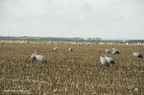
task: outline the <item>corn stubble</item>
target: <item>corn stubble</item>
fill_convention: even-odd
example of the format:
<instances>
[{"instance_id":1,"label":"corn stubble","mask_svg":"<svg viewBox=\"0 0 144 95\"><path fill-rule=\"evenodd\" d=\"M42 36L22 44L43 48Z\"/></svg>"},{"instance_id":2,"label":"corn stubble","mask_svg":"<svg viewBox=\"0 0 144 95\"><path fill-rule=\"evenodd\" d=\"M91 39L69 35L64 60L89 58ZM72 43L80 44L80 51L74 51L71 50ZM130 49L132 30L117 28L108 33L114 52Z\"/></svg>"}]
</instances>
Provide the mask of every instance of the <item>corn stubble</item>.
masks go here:
<instances>
[{"instance_id":1,"label":"corn stubble","mask_svg":"<svg viewBox=\"0 0 144 95\"><path fill-rule=\"evenodd\" d=\"M108 54L106 55L114 59L116 64L107 67L101 64L99 58L99 52L97 51L104 50L107 48L111 50L111 45L101 45L95 44L91 46L84 45L80 46L76 44L67 44L69 45L61 44L57 45L53 44L37 44L35 45L31 43L27 44L19 44L15 43L11 44L0 45L0 49L1 53L0 58L0 93L8 95L15 94L21 94L44 95L90 95L88 94L97 95L144 95L144 60L134 57L128 49L132 49L136 51L140 51L143 55L144 53L143 45L142 47L135 47L132 45L115 45L116 48L120 48L124 53L120 55L116 55ZM34 52L34 48L37 48L37 54L42 55L46 57L48 62L46 63L38 63L37 60L33 62L31 61L30 57ZM52 52L52 48L56 46L60 48L56 52ZM74 48L71 53L68 49L70 47ZM136 88L137 90L133 90Z\"/></svg>"}]
</instances>

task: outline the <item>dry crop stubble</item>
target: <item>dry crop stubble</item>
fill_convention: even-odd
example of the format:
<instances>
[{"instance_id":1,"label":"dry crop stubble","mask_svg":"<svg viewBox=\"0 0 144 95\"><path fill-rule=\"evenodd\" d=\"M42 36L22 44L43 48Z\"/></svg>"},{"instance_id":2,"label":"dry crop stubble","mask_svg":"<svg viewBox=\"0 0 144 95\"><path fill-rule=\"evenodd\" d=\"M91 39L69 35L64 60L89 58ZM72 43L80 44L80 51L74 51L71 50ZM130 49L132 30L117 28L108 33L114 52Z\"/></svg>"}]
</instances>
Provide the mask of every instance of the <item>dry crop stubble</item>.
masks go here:
<instances>
[{"instance_id":1,"label":"dry crop stubble","mask_svg":"<svg viewBox=\"0 0 144 95\"><path fill-rule=\"evenodd\" d=\"M144 80L144 59L137 58L132 55L129 49L133 49L134 51L138 51L144 54L143 46L141 47L135 47L131 45L115 45L115 49L120 49L124 52L120 55L116 55L108 54L106 55L114 59L116 64L112 65L108 68L102 65L99 60L99 51L107 49L111 50L111 45L100 45L96 44L92 45L83 45L79 46L76 44L67 44L69 45L61 44L58 45L54 44L43 44L39 43L34 45L33 43L27 44L20 44L14 43L16 44L8 44L0 45L0 49L1 53L0 58L0 68L1 68L0 72L1 76L0 77L1 93L6 94L16 93L23 94L27 93L34 94L39 94L43 95L52 94L60 94L64 95L73 94L83 95L87 94L106 95L143 95L144 83L143 78ZM45 56L49 62L42 64L38 64L37 60L33 62L30 60L30 56L34 53L34 48L38 49L37 50L37 54ZM53 47L60 47L56 52L52 52ZM70 52L68 50L69 47L72 47L74 51ZM135 88L138 88L138 91L134 91Z\"/></svg>"}]
</instances>

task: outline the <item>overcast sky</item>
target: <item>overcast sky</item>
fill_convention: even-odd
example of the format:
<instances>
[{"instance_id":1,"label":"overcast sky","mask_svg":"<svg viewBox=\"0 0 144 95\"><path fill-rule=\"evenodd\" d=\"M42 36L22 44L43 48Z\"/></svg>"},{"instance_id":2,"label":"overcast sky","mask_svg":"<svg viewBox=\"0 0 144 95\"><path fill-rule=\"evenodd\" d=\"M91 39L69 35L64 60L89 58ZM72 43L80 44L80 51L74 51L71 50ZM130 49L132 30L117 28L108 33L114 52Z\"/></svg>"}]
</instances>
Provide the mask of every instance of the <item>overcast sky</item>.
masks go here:
<instances>
[{"instance_id":1,"label":"overcast sky","mask_svg":"<svg viewBox=\"0 0 144 95\"><path fill-rule=\"evenodd\" d=\"M29 36L52 37L82 37L86 38L91 37L100 37L103 39L112 39L110 38L119 39L144 39L144 0L0 0L0 36Z\"/></svg>"}]
</instances>

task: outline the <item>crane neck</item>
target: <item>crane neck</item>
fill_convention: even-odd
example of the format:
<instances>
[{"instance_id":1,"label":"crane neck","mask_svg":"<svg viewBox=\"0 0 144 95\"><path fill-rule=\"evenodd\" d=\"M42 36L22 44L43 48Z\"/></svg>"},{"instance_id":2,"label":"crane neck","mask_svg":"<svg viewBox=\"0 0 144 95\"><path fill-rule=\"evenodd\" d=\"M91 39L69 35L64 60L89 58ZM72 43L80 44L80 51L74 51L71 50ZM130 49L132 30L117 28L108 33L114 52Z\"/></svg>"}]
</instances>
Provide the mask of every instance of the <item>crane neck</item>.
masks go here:
<instances>
[{"instance_id":1,"label":"crane neck","mask_svg":"<svg viewBox=\"0 0 144 95\"><path fill-rule=\"evenodd\" d=\"M131 49L130 50L133 54L133 50Z\"/></svg>"},{"instance_id":2,"label":"crane neck","mask_svg":"<svg viewBox=\"0 0 144 95\"><path fill-rule=\"evenodd\" d=\"M34 50L35 55L37 52L36 51L36 47Z\"/></svg>"},{"instance_id":3,"label":"crane neck","mask_svg":"<svg viewBox=\"0 0 144 95\"><path fill-rule=\"evenodd\" d=\"M99 52L101 57L102 52L100 51Z\"/></svg>"}]
</instances>

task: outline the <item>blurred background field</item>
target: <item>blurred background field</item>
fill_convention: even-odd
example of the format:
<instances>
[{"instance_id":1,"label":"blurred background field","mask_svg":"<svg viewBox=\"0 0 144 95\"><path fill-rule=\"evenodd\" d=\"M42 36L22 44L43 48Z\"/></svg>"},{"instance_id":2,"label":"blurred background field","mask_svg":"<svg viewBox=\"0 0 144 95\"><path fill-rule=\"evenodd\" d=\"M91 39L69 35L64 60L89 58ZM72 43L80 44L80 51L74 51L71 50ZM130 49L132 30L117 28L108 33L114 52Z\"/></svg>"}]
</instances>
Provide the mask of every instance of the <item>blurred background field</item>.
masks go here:
<instances>
[{"instance_id":1,"label":"blurred background field","mask_svg":"<svg viewBox=\"0 0 144 95\"><path fill-rule=\"evenodd\" d=\"M16 43L12 43L0 44L0 53L1 51L0 60L0 93L7 95L22 95L26 94L35 95L144 95L144 60L133 56L129 49L139 52L144 55L144 47L142 46L135 47L133 44L129 45L123 44L118 44L112 45L116 48L122 50L123 53L114 55L108 53L107 56L113 58L115 62L115 64L108 67L105 66L100 63L100 58L99 51L103 51L106 49L112 50L112 46L107 44L91 43L82 43L81 42L79 46L78 43L62 42L59 43L55 42L47 43L49 42L42 42ZM37 50L37 54L45 56L47 60L47 63L39 63L37 60L33 62L31 61L30 57L34 52L34 48L38 49ZM58 50L56 52L52 52L53 47L58 47ZM71 52L67 49L71 47L74 50Z\"/></svg>"}]
</instances>

